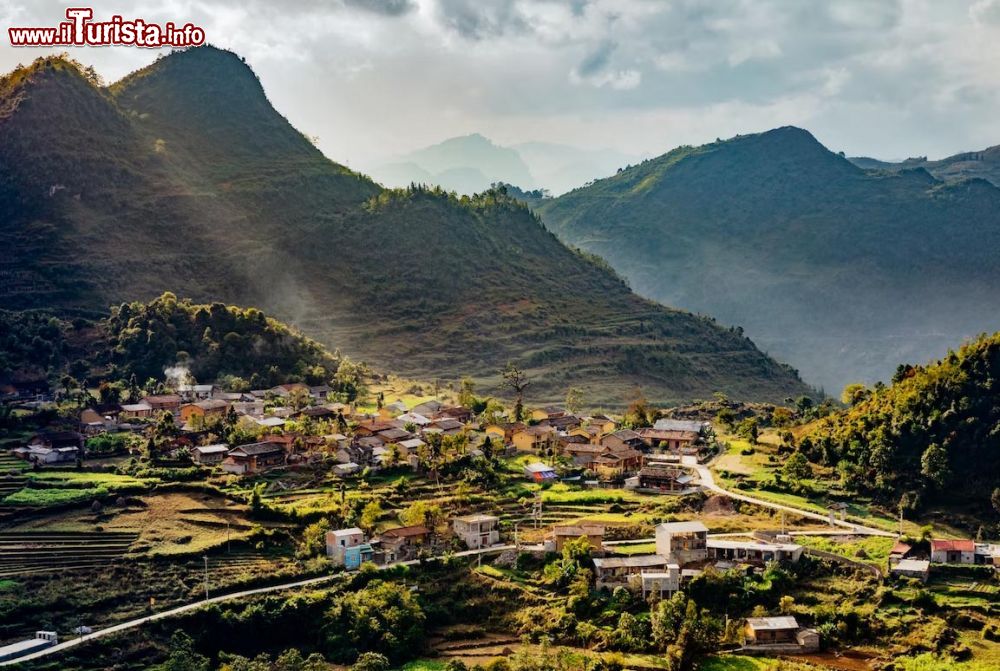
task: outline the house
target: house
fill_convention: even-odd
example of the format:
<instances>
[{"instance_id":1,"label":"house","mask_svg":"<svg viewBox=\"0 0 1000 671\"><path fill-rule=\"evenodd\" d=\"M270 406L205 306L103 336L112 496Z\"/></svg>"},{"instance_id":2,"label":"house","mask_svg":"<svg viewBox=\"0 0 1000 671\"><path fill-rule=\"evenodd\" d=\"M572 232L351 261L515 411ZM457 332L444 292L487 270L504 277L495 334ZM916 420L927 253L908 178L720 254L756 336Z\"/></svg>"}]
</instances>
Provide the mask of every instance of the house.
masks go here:
<instances>
[{"instance_id":1,"label":"house","mask_svg":"<svg viewBox=\"0 0 1000 671\"><path fill-rule=\"evenodd\" d=\"M138 418L150 417L153 413L153 409L151 405L145 402L140 402L133 404L123 404L121 407L121 417Z\"/></svg>"},{"instance_id":2,"label":"house","mask_svg":"<svg viewBox=\"0 0 1000 671\"><path fill-rule=\"evenodd\" d=\"M454 518L452 522L453 531L465 544L468 549L472 550L491 546L500 543L499 526L499 517L483 514L474 514Z\"/></svg>"},{"instance_id":3,"label":"house","mask_svg":"<svg viewBox=\"0 0 1000 671\"><path fill-rule=\"evenodd\" d=\"M401 561L413 558L418 553L420 548L428 542L431 531L427 527L417 525L390 529L382 533L380 540L385 553L386 562Z\"/></svg>"},{"instance_id":4,"label":"house","mask_svg":"<svg viewBox=\"0 0 1000 671\"><path fill-rule=\"evenodd\" d=\"M215 387L211 384L179 384L177 390L178 394L186 401L194 401L210 399L214 397Z\"/></svg>"},{"instance_id":5,"label":"house","mask_svg":"<svg viewBox=\"0 0 1000 671\"><path fill-rule=\"evenodd\" d=\"M226 401L214 399L209 399L181 405L179 410L180 418L183 423L189 423L193 418L198 417L206 419L213 417L224 417L230 407Z\"/></svg>"},{"instance_id":6,"label":"house","mask_svg":"<svg viewBox=\"0 0 1000 671\"><path fill-rule=\"evenodd\" d=\"M566 542L586 537L593 551L599 552L603 552L603 539L605 532L605 526L596 524L581 524L579 525L560 525L554 526L550 535L554 543L555 551L561 552Z\"/></svg>"},{"instance_id":7,"label":"house","mask_svg":"<svg viewBox=\"0 0 1000 671\"><path fill-rule=\"evenodd\" d=\"M662 462L647 462L639 471L638 476L639 480L637 489L652 492L681 492L687 490L692 484L695 478L686 471Z\"/></svg>"},{"instance_id":8,"label":"house","mask_svg":"<svg viewBox=\"0 0 1000 671\"><path fill-rule=\"evenodd\" d=\"M975 564L975 544L973 540L938 540L936 539L931 541L931 556L930 561L934 563L957 564Z\"/></svg>"},{"instance_id":9,"label":"house","mask_svg":"<svg viewBox=\"0 0 1000 671\"><path fill-rule=\"evenodd\" d=\"M444 404L436 400L429 400L413 407L410 412L428 417L434 417L445 407Z\"/></svg>"},{"instance_id":10,"label":"house","mask_svg":"<svg viewBox=\"0 0 1000 671\"><path fill-rule=\"evenodd\" d=\"M708 539L706 545L708 558L716 561L746 563L762 566L770 562L797 563L801 557L804 550L803 546L792 543L767 543L756 541L740 541L725 539Z\"/></svg>"},{"instance_id":11,"label":"house","mask_svg":"<svg viewBox=\"0 0 1000 671\"><path fill-rule=\"evenodd\" d=\"M333 474L339 477L347 477L355 475L363 470L362 466L352 461L350 461L343 463L339 463L333 467Z\"/></svg>"},{"instance_id":12,"label":"house","mask_svg":"<svg viewBox=\"0 0 1000 671\"><path fill-rule=\"evenodd\" d=\"M416 452L427 444L419 438L411 438L411 439L400 441L396 444L401 448L404 457Z\"/></svg>"},{"instance_id":13,"label":"house","mask_svg":"<svg viewBox=\"0 0 1000 671\"><path fill-rule=\"evenodd\" d=\"M505 422L507 423L491 424L487 425L484 430L487 435L492 439L501 441L502 444L507 445L512 443L515 434L526 429L526 425L521 422Z\"/></svg>"},{"instance_id":14,"label":"house","mask_svg":"<svg viewBox=\"0 0 1000 671\"><path fill-rule=\"evenodd\" d=\"M673 563L664 557L658 555L649 555L619 556L593 559L595 574L595 584L597 589L607 588L612 590L617 587L630 587L630 580L638 580L642 572L667 572L669 564Z\"/></svg>"},{"instance_id":15,"label":"house","mask_svg":"<svg viewBox=\"0 0 1000 671\"><path fill-rule=\"evenodd\" d=\"M231 450L221 464L223 470L239 475L256 473L285 463L286 457L284 446L278 443L270 442L261 442L236 447Z\"/></svg>"},{"instance_id":16,"label":"house","mask_svg":"<svg viewBox=\"0 0 1000 671\"><path fill-rule=\"evenodd\" d=\"M657 430L695 432L702 436L706 435L710 428L710 423L706 421L667 419L658 419L654 424L653 428Z\"/></svg>"},{"instance_id":17,"label":"house","mask_svg":"<svg viewBox=\"0 0 1000 671\"><path fill-rule=\"evenodd\" d=\"M617 428L617 423L613 419L606 415L594 415L587 419L586 426L591 429L594 429L602 435L614 432Z\"/></svg>"},{"instance_id":18,"label":"house","mask_svg":"<svg viewBox=\"0 0 1000 671\"><path fill-rule=\"evenodd\" d=\"M25 448L19 448L14 452L29 462L40 464L49 464L73 462L83 454L84 436L76 431L42 431L29 438Z\"/></svg>"},{"instance_id":19,"label":"house","mask_svg":"<svg viewBox=\"0 0 1000 671\"><path fill-rule=\"evenodd\" d=\"M680 589L681 575L680 567L676 564L668 564L665 571L659 571L641 572L642 595L644 600L654 594L663 599L668 599Z\"/></svg>"},{"instance_id":20,"label":"house","mask_svg":"<svg viewBox=\"0 0 1000 671\"><path fill-rule=\"evenodd\" d=\"M908 558L913 549L911 545L897 540L890 550L888 558L890 565L893 565L904 559Z\"/></svg>"},{"instance_id":21,"label":"house","mask_svg":"<svg viewBox=\"0 0 1000 671\"><path fill-rule=\"evenodd\" d=\"M317 385L315 386L309 386L309 392L311 397L322 403L327 401L330 393L334 390L327 385Z\"/></svg>"},{"instance_id":22,"label":"house","mask_svg":"<svg viewBox=\"0 0 1000 671\"><path fill-rule=\"evenodd\" d=\"M580 426L582 421L579 417L572 415L563 415L542 420L539 425L551 427L561 432L565 432L576 428Z\"/></svg>"},{"instance_id":23,"label":"house","mask_svg":"<svg viewBox=\"0 0 1000 671\"><path fill-rule=\"evenodd\" d=\"M363 531L357 527L344 529L328 531L325 536L327 556L335 566L343 566L349 570L356 570L364 561L371 561L375 552L367 541Z\"/></svg>"},{"instance_id":24,"label":"house","mask_svg":"<svg viewBox=\"0 0 1000 671\"><path fill-rule=\"evenodd\" d=\"M637 449L643 446L643 442L638 433L632 430L626 429L622 429L606 435L599 439L599 444L606 447L616 450L633 449Z\"/></svg>"},{"instance_id":25,"label":"house","mask_svg":"<svg viewBox=\"0 0 1000 671\"><path fill-rule=\"evenodd\" d=\"M557 474L553 468L539 462L534 462L525 466L524 471L527 478L539 483L549 481L553 481L557 479Z\"/></svg>"},{"instance_id":26,"label":"house","mask_svg":"<svg viewBox=\"0 0 1000 671\"><path fill-rule=\"evenodd\" d=\"M689 563L703 561L708 558L707 541L708 530L704 524L698 521L666 523L658 524L655 534L657 554L669 560L682 566Z\"/></svg>"},{"instance_id":27,"label":"house","mask_svg":"<svg viewBox=\"0 0 1000 671\"><path fill-rule=\"evenodd\" d=\"M805 653L819 651L819 634L814 630L800 627L794 617L788 616L772 617L748 618L744 627L744 638L745 644L742 651L754 652L755 647L759 652L792 653Z\"/></svg>"},{"instance_id":28,"label":"house","mask_svg":"<svg viewBox=\"0 0 1000 671\"><path fill-rule=\"evenodd\" d=\"M404 424L404 425L411 424L418 428L431 424L432 420L421 414L409 412L399 415L396 419Z\"/></svg>"},{"instance_id":29,"label":"house","mask_svg":"<svg viewBox=\"0 0 1000 671\"><path fill-rule=\"evenodd\" d=\"M531 411L530 418L534 420L539 421L561 417L567 414L564 409L554 406L543 407Z\"/></svg>"},{"instance_id":30,"label":"house","mask_svg":"<svg viewBox=\"0 0 1000 671\"><path fill-rule=\"evenodd\" d=\"M303 393L307 395L311 395L309 386L302 383L288 383L273 387L266 391L269 393L280 398L287 398L291 396L293 392Z\"/></svg>"},{"instance_id":31,"label":"house","mask_svg":"<svg viewBox=\"0 0 1000 671\"><path fill-rule=\"evenodd\" d=\"M311 406L301 409L295 416L302 419L314 419L312 420L329 419L336 416L336 412L332 409L326 406Z\"/></svg>"},{"instance_id":32,"label":"house","mask_svg":"<svg viewBox=\"0 0 1000 671\"><path fill-rule=\"evenodd\" d=\"M79 420L80 424L80 429L84 434L92 435L103 432L113 430L117 425L110 414L106 415L93 408L87 408L81 412Z\"/></svg>"},{"instance_id":33,"label":"house","mask_svg":"<svg viewBox=\"0 0 1000 671\"><path fill-rule=\"evenodd\" d=\"M411 433L403 429L394 427L380 432L376 435L384 444L397 443L401 441L407 440L413 437Z\"/></svg>"},{"instance_id":34,"label":"house","mask_svg":"<svg viewBox=\"0 0 1000 671\"><path fill-rule=\"evenodd\" d=\"M163 412L169 412L176 413L180 408L182 401L181 396L174 394L169 394L165 395L153 395L144 397L142 401L151 407L152 413L157 415Z\"/></svg>"},{"instance_id":35,"label":"house","mask_svg":"<svg viewBox=\"0 0 1000 671\"><path fill-rule=\"evenodd\" d=\"M925 583L929 580L930 566L930 562L926 560L908 559L902 559L890 567L890 575L917 579Z\"/></svg>"},{"instance_id":36,"label":"house","mask_svg":"<svg viewBox=\"0 0 1000 671\"><path fill-rule=\"evenodd\" d=\"M512 441L515 447L518 451L531 452L539 452L547 448L554 439L556 431L550 427L537 425L526 427L513 434Z\"/></svg>"},{"instance_id":37,"label":"house","mask_svg":"<svg viewBox=\"0 0 1000 671\"><path fill-rule=\"evenodd\" d=\"M474 412L470 409L463 406L448 406L443 408L438 412L439 418L450 418L458 421L464 424L471 422L474 418Z\"/></svg>"},{"instance_id":38,"label":"house","mask_svg":"<svg viewBox=\"0 0 1000 671\"><path fill-rule=\"evenodd\" d=\"M696 446L700 441L701 437L700 433L692 431L684 431L664 430L652 428L641 428L636 431L643 442L650 448L665 450L671 452L692 452L697 450Z\"/></svg>"},{"instance_id":39,"label":"house","mask_svg":"<svg viewBox=\"0 0 1000 671\"><path fill-rule=\"evenodd\" d=\"M222 444L216 444L212 445L197 446L191 449L192 458L196 463L204 465L211 465L220 464L225 458L229 451L228 445Z\"/></svg>"},{"instance_id":40,"label":"house","mask_svg":"<svg viewBox=\"0 0 1000 671\"><path fill-rule=\"evenodd\" d=\"M992 565L1000 569L1000 545L996 544L980 543L976 543L974 558L976 564Z\"/></svg>"},{"instance_id":41,"label":"house","mask_svg":"<svg viewBox=\"0 0 1000 671\"><path fill-rule=\"evenodd\" d=\"M374 436L383 431L398 428L402 426L395 421L369 420L360 423L355 427L354 432L356 437L367 437Z\"/></svg>"},{"instance_id":42,"label":"house","mask_svg":"<svg viewBox=\"0 0 1000 671\"><path fill-rule=\"evenodd\" d=\"M461 421L448 417L434 419L430 424L425 427L425 430L430 429L440 429L444 435L454 435L461 432L465 426Z\"/></svg>"},{"instance_id":43,"label":"house","mask_svg":"<svg viewBox=\"0 0 1000 671\"><path fill-rule=\"evenodd\" d=\"M606 447L603 452L595 456L588 468L594 471L601 480L619 480L639 468L642 461L642 453L636 450L625 448L615 449Z\"/></svg>"}]
</instances>

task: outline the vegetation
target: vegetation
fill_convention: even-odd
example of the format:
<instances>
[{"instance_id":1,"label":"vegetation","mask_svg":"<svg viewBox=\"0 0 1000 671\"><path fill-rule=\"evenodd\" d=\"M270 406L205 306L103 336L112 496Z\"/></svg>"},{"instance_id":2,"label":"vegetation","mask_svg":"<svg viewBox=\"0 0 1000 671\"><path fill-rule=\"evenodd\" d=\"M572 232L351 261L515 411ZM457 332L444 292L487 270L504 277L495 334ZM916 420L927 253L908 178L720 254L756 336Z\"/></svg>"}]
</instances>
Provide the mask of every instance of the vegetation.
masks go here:
<instances>
[{"instance_id":1,"label":"vegetation","mask_svg":"<svg viewBox=\"0 0 1000 671\"><path fill-rule=\"evenodd\" d=\"M1000 269L990 251L1000 242L995 213L1000 205L1000 189L982 180L941 183L921 169L867 172L820 145L806 130L785 127L754 135L743 135L697 147L681 147L536 206L544 222L565 241L602 256L639 292L671 305L713 315L724 323L741 325L760 347L799 368L805 380L837 391L851 382L889 378L903 350L920 360L938 356L959 339L1000 323L982 318L1000 309Z\"/></svg>"},{"instance_id":2,"label":"vegetation","mask_svg":"<svg viewBox=\"0 0 1000 671\"><path fill-rule=\"evenodd\" d=\"M939 361L926 366L900 366L890 386L878 385L850 408L816 423L799 443L799 450L813 461L835 468L843 484L852 490L869 493L889 502L899 502L906 510L918 510L931 502L972 503L983 516L1000 517L1000 509L993 509L991 493L1000 486L1000 440L995 429L1000 419L998 399L993 380L1000 374L1000 334L977 338Z\"/></svg>"},{"instance_id":3,"label":"vegetation","mask_svg":"<svg viewBox=\"0 0 1000 671\"><path fill-rule=\"evenodd\" d=\"M258 307L363 362L413 378L457 380L469 375L491 392L501 388L498 370L512 360L534 380L527 402L561 402L567 388L576 386L592 405L619 403L637 384L656 402L687 400L721 390L738 397L777 400L807 391L793 371L764 355L748 339L703 317L665 308L636 296L608 267L562 245L523 204L499 188L462 199L437 189L386 190L326 158L271 108L256 77L235 54L208 47L172 53L105 90L96 88L68 61L47 58L22 71L0 102L0 162L14 167L0 189L0 265L18 269L0 288L3 304L13 309L44 307L93 313L124 301L151 299L167 290L192 298L195 315L174 314L182 332L159 334L153 345L176 344L209 374L242 369L225 322L249 318L196 307L207 300ZM155 313L142 313L131 332L132 311L123 312L121 347L141 347L146 323L174 325ZM147 359L137 359L139 379L163 363L155 346ZM52 174L70 175L49 198ZM205 343L196 327L212 329ZM308 374L292 366L285 374Z\"/></svg>"}]
</instances>

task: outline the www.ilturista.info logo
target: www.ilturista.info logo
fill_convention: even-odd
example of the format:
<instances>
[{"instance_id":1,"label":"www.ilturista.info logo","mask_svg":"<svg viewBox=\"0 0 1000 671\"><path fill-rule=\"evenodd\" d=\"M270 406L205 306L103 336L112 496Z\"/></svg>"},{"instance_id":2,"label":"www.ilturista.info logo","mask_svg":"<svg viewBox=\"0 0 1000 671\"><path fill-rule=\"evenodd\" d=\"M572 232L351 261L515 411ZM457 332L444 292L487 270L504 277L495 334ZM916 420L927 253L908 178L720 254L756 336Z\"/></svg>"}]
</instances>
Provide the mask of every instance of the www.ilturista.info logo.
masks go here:
<instances>
[{"instance_id":1,"label":"www.ilturista.info logo","mask_svg":"<svg viewBox=\"0 0 1000 671\"><path fill-rule=\"evenodd\" d=\"M150 48L199 46L205 43L205 30L190 23L179 26L170 21L162 25L145 21L141 19L126 20L117 14L106 22L92 22L93 10L89 8L67 8L65 14L68 20L55 27L38 27L8 28L11 46L133 46Z\"/></svg>"}]
</instances>

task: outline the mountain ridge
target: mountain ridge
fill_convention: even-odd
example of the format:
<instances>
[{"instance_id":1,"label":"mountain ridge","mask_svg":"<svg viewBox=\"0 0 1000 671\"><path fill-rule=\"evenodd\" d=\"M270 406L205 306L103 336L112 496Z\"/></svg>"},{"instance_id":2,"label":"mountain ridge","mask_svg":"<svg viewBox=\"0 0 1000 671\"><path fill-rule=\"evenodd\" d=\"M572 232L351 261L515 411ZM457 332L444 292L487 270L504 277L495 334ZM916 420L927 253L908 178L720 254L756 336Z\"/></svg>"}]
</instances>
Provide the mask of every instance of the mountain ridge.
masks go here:
<instances>
[{"instance_id":1,"label":"mountain ridge","mask_svg":"<svg viewBox=\"0 0 1000 671\"><path fill-rule=\"evenodd\" d=\"M565 241L606 258L640 294L685 309L714 315L727 323L739 324L765 349L793 363L807 379L832 389L857 380L871 382L889 376L897 360L938 357L951 343L1000 325L1000 321L981 317L1000 304L991 294L1000 283L1000 269L987 251L991 239L1000 243L1000 229L993 225L1000 202L1000 191L981 179L940 182L922 168L893 171L866 171L825 148L807 131L786 127L695 147L685 146L536 206L545 223ZM925 263L921 272L913 268L914 258ZM977 235L986 245L970 243Z\"/></svg>"},{"instance_id":2,"label":"mountain ridge","mask_svg":"<svg viewBox=\"0 0 1000 671\"><path fill-rule=\"evenodd\" d=\"M778 399L810 391L790 369L765 356L745 337L710 320L660 306L639 297L603 265L562 245L525 206L498 190L462 198L429 188L389 190L327 159L267 104L256 78L239 57L210 47L174 53L109 87L89 94L108 116L123 124L121 153L130 163L134 180L124 192L104 168L119 158L99 143L92 149L74 143L75 135L49 119L77 106L63 103L58 111L45 106L0 122L0 157L10 155L23 137L34 131L58 149L40 175L27 152L6 192L9 199L30 201L37 215L20 209L0 225L0 276L25 277L32 281L0 283L4 305L99 311L114 302L151 299L167 290L193 300L258 306L328 344L384 370L428 378L473 376L492 390L499 384L497 371L508 359L522 364L535 379L539 400L559 400L570 386L580 386L595 404L623 404L640 388L651 400L663 402L705 397L718 390L736 397ZM42 188L72 171L78 154L94 162L88 180L51 200L40 196ZM65 244L55 248L40 244L37 230L57 229ZM72 64L40 63L39 78ZM62 283L55 286L46 271L59 267ZM224 98L230 87L241 104L231 105ZM239 139L260 132L247 149ZM259 105L239 98L256 96ZM246 69L234 78L233 67Z\"/></svg>"}]
</instances>

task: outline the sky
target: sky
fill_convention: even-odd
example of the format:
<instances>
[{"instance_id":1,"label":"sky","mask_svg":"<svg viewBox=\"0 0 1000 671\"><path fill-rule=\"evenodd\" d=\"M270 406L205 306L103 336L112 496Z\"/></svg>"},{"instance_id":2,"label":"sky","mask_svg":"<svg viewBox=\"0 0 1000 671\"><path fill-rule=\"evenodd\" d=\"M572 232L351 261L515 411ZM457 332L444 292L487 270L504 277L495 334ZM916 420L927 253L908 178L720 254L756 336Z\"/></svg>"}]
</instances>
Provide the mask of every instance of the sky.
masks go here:
<instances>
[{"instance_id":1,"label":"sky","mask_svg":"<svg viewBox=\"0 0 1000 671\"><path fill-rule=\"evenodd\" d=\"M887 159L924 155L934 158L1000 144L1000 0L365 0L120 0L95 7L95 19L108 19L113 14L159 22L193 23L204 28L211 43L237 52L255 69L273 105L334 160L361 169L450 137L479 132L504 145L539 140L653 156L683 144L696 144L785 125L804 126L832 150ZM71 55L112 81L153 61L157 52L130 46L70 49ZM0 0L1 27L56 25L71 2ZM51 50L10 47L5 30L0 45L0 67L4 72Z\"/></svg>"}]
</instances>

